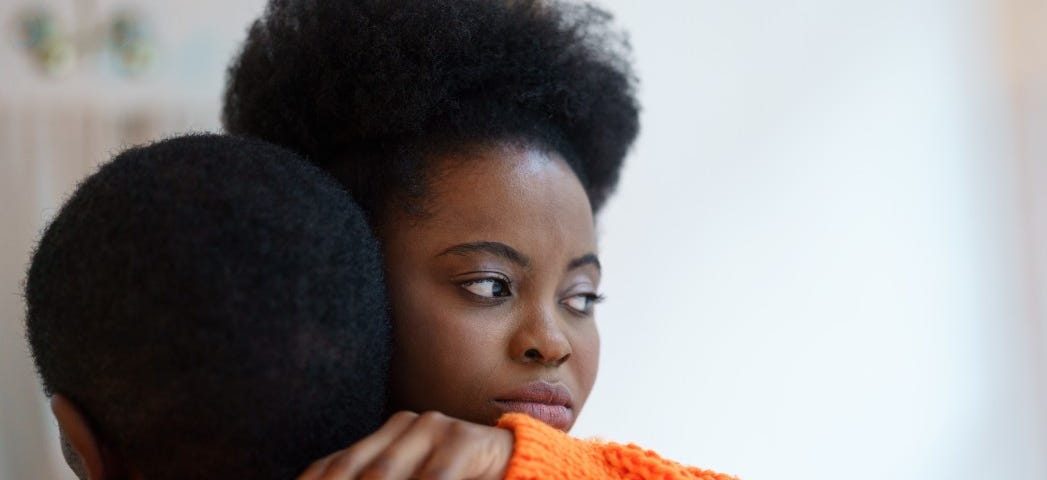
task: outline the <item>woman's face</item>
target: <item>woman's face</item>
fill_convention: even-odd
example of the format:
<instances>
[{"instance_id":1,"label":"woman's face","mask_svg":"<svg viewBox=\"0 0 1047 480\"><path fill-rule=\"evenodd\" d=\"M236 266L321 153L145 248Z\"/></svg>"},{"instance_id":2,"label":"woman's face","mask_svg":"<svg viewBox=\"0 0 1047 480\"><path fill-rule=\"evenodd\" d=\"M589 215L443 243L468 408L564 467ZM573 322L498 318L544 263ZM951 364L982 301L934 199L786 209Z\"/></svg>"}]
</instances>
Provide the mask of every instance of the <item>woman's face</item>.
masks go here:
<instances>
[{"instance_id":1,"label":"woman's face","mask_svg":"<svg viewBox=\"0 0 1047 480\"><path fill-rule=\"evenodd\" d=\"M420 411L434 410L477 423L494 424L504 412L525 412L563 430L569 430L591 391L598 367L599 341L593 310L601 275L590 204L581 183L560 157L538 149L505 146L478 148L467 154L446 155L437 159L425 201L426 215L419 217L396 213L385 221L379 233L385 255L396 345L390 383L393 408Z\"/></svg>"}]
</instances>

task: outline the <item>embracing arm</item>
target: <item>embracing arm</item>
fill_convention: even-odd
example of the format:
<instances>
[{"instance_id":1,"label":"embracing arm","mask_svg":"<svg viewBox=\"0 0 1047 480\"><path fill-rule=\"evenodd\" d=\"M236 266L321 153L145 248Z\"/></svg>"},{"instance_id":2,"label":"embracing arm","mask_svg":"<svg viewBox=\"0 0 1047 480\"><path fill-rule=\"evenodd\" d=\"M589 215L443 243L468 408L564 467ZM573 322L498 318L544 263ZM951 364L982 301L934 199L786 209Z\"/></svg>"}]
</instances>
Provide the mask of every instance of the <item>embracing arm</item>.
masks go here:
<instances>
[{"instance_id":1,"label":"embracing arm","mask_svg":"<svg viewBox=\"0 0 1047 480\"><path fill-rule=\"evenodd\" d=\"M738 480L734 477L677 464L635 445L624 445L576 439L531 417L521 414L508 414L499 419L498 428L470 423L434 412L419 415L411 412L399 412L391 417L379 430L353 445L314 462L297 480L346 480L360 478L406 479L411 478L466 478L472 480L546 480L604 479L653 480Z\"/></svg>"},{"instance_id":2,"label":"embracing arm","mask_svg":"<svg viewBox=\"0 0 1047 480\"><path fill-rule=\"evenodd\" d=\"M662 458L653 452L632 444L626 445L576 439L537 420L522 414L507 414L498 422L498 427L512 431L515 438L513 451L504 480L567 479L594 478L609 479L683 479L706 480L737 480L736 477L690 467Z\"/></svg>"}]
</instances>

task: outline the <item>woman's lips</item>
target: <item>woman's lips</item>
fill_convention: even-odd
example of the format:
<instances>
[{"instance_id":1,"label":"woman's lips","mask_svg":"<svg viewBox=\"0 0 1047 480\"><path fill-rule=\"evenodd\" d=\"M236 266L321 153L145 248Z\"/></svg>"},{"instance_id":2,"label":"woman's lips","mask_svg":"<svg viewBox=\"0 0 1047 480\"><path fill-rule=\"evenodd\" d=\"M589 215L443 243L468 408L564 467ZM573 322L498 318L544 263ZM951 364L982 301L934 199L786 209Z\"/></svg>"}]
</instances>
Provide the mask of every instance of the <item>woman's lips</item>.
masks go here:
<instances>
[{"instance_id":1,"label":"woman's lips","mask_svg":"<svg viewBox=\"0 0 1047 480\"><path fill-rule=\"evenodd\" d=\"M536 382L524 386L501 396L492 402L505 413L513 412L526 414L560 430L565 430L571 426L574 420L573 401L569 390L564 385L541 382Z\"/></svg>"},{"instance_id":2,"label":"woman's lips","mask_svg":"<svg viewBox=\"0 0 1047 480\"><path fill-rule=\"evenodd\" d=\"M566 430L573 422L574 415L572 409L568 407L560 405L553 405L531 402L504 400L494 400L494 403L505 413L513 412L526 414L560 430Z\"/></svg>"}]
</instances>

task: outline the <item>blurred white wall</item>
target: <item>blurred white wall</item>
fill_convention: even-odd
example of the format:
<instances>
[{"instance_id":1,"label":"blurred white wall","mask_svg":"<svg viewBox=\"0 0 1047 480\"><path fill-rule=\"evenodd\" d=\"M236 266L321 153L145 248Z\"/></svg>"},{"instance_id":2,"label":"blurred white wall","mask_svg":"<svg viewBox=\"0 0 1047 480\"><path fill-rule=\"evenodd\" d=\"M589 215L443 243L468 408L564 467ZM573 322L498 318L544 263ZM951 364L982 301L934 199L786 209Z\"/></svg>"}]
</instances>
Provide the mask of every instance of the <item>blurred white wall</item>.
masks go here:
<instances>
[{"instance_id":1,"label":"blurred white wall","mask_svg":"<svg viewBox=\"0 0 1047 480\"><path fill-rule=\"evenodd\" d=\"M1035 338L1047 321L1032 312L1026 265L1038 244L1023 241L1027 217L1021 201L1020 161L1043 164L1045 156L1017 158L1007 72L998 29L1010 28L1001 3L971 0L668 2L605 1L632 33L643 87L643 131L618 193L601 220L607 302L599 311L605 351L596 390L575 432L634 441L679 460L757 479L906 479L1047 478L1047 445L1044 438L1043 343ZM1033 24L1042 35L1047 16Z\"/></svg>"},{"instance_id":2,"label":"blurred white wall","mask_svg":"<svg viewBox=\"0 0 1047 480\"><path fill-rule=\"evenodd\" d=\"M1040 479L1047 478L1045 258L1047 203L1040 187L1047 179L1047 146L1038 134L1047 124L1047 54L1038 32L1047 27L1043 0L749 0L733 2L603 0L632 35L642 87L643 131L618 192L599 221L608 301L599 311L605 351L598 385L574 433L638 443L680 461L756 479ZM261 13L261 0L168 2L99 0L35 1L71 17L101 18L121 5L138 4L156 24L157 64L143 79L122 79L97 58L60 80L43 79L29 67L13 39L12 14L29 2L0 5L0 216L0 479L71 478L59 459L53 429L22 341L20 283L35 234L81 176L125 144L191 128L215 129L223 70L250 17Z\"/></svg>"}]
</instances>

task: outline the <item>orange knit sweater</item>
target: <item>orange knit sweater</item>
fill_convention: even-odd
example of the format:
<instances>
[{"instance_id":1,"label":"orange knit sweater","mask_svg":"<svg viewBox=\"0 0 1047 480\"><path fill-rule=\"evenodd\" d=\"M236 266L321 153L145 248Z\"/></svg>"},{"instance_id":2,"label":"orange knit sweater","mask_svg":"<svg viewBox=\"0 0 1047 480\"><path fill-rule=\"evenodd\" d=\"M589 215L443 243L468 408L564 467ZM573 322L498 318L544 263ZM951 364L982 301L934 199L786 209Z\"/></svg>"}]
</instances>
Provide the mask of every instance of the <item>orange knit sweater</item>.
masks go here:
<instances>
[{"instance_id":1,"label":"orange knit sweater","mask_svg":"<svg viewBox=\"0 0 1047 480\"><path fill-rule=\"evenodd\" d=\"M632 444L626 445L576 439L527 415L514 413L503 416L498 423L498 427L512 431L515 437L514 450L504 480L552 480L595 479L661 480L680 479L709 480L738 480L735 477L687 466L662 458L653 452Z\"/></svg>"}]
</instances>

